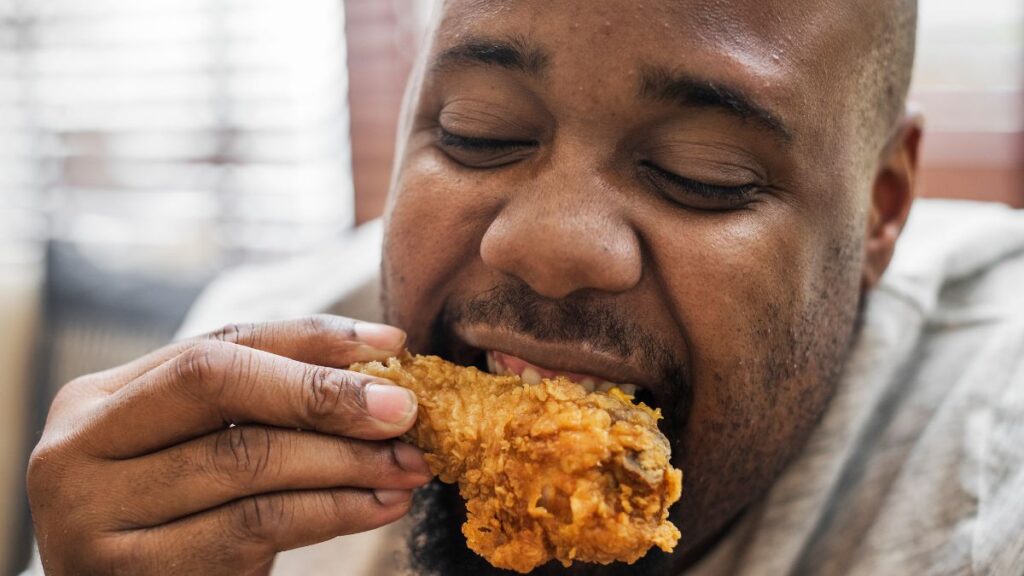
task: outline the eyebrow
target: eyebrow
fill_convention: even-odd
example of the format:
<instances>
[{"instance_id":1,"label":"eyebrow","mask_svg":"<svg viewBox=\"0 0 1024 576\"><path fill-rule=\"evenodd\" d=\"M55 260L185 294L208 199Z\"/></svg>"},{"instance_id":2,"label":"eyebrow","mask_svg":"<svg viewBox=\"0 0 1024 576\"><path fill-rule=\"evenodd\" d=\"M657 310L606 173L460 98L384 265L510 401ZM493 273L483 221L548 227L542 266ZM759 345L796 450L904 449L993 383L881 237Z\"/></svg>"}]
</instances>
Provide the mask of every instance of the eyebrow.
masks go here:
<instances>
[{"instance_id":1,"label":"eyebrow","mask_svg":"<svg viewBox=\"0 0 1024 576\"><path fill-rule=\"evenodd\" d=\"M753 121L765 130L771 132L786 142L793 140L793 133L776 114L761 105L741 90L708 80L685 74L673 74L661 68L653 68L644 71L641 75L640 96L645 99L662 101L676 104L685 107L703 107L717 109L745 121Z\"/></svg>"},{"instance_id":2,"label":"eyebrow","mask_svg":"<svg viewBox=\"0 0 1024 576\"><path fill-rule=\"evenodd\" d=\"M777 115L761 105L741 90L684 73L674 74L663 68L647 68L641 75L639 93L641 98L672 103L685 107L701 107L718 109L744 121L753 121L761 128L772 133L787 143L793 140L793 133ZM517 34L503 38L491 38L471 37L441 52L434 60L433 68L438 71L471 66L496 66L542 78L550 67L550 57L547 52Z\"/></svg>"},{"instance_id":3,"label":"eyebrow","mask_svg":"<svg viewBox=\"0 0 1024 576\"><path fill-rule=\"evenodd\" d=\"M520 36L510 36L500 39L470 38L452 47L446 49L437 56L433 66L435 70L444 70L456 67L478 65L493 65L539 77L543 76L549 67L550 57L546 52Z\"/></svg>"}]
</instances>

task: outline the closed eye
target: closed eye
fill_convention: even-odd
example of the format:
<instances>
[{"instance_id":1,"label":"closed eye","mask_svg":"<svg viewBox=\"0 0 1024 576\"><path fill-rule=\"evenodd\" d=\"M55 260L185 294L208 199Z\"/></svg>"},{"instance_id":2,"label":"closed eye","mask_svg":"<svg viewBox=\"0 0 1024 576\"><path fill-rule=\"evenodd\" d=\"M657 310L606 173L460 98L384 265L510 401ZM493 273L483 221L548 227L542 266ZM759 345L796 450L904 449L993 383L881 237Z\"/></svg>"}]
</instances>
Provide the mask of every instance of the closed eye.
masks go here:
<instances>
[{"instance_id":1,"label":"closed eye","mask_svg":"<svg viewBox=\"0 0 1024 576\"><path fill-rule=\"evenodd\" d=\"M512 164L524 158L537 147L538 143L533 140L502 139L459 135L448 131L443 128L438 128L437 145L440 150L457 163L465 167L477 169L496 168Z\"/></svg>"},{"instance_id":2,"label":"closed eye","mask_svg":"<svg viewBox=\"0 0 1024 576\"><path fill-rule=\"evenodd\" d=\"M641 166L648 179L660 192L671 200L689 207L701 210L727 210L739 208L751 202L763 187L756 183L749 183L733 186L726 186L707 183L678 175L647 161L642 161Z\"/></svg>"},{"instance_id":3,"label":"closed eye","mask_svg":"<svg viewBox=\"0 0 1024 576\"><path fill-rule=\"evenodd\" d=\"M748 194L758 188L757 184L751 183L735 186L724 186L711 184L687 178L663 169L649 162L642 162L643 166L674 185L701 196L712 198L723 198L741 196Z\"/></svg>"},{"instance_id":4,"label":"closed eye","mask_svg":"<svg viewBox=\"0 0 1024 576\"><path fill-rule=\"evenodd\" d=\"M439 128L439 143L443 146L450 146L470 150L504 150L512 148L518 148L535 146L538 142L527 140L510 140L464 136L452 133L443 128Z\"/></svg>"}]
</instances>

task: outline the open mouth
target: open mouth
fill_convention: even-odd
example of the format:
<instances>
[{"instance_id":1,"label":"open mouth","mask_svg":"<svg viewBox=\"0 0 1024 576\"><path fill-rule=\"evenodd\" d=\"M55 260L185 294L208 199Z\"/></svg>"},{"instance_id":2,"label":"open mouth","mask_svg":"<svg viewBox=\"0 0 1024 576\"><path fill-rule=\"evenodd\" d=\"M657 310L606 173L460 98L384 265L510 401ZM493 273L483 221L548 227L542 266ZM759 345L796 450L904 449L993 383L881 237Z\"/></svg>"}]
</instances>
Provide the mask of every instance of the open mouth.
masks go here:
<instances>
[{"instance_id":1,"label":"open mouth","mask_svg":"<svg viewBox=\"0 0 1024 576\"><path fill-rule=\"evenodd\" d=\"M602 391L607 392L614 388L618 388L623 392L631 396L636 394L639 388L636 384L624 383L615 383L595 376L571 372L557 371L534 365L518 357L492 350L486 351L487 368L490 373L497 375L517 375L527 384L532 385L539 384L542 379L550 379L558 377L563 377L581 386L588 392Z\"/></svg>"},{"instance_id":2,"label":"open mouth","mask_svg":"<svg viewBox=\"0 0 1024 576\"><path fill-rule=\"evenodd\" d=\"M580 386L586 392L607 392L615 388L652 408L663 408L671 404L672 400L655 375L637 367L620 356L582 342L543 341L517 331L481 323L455 325L438 351L446 359L465 366L474 366L480 370L496 375L518 375L527 385L537 385L543 379L562 377Z\"/></svg>"},{"instance_id":3,"label":"open mouth","mask_svg":"<svg viewBox=\"0 0 1024 576\"><path fill-rule=\"evenodd\" d=\"M534 364L516 356L494 350L485 350L486 371L495 375L515 375L520 377L525 384L530 385L540 384L541 380L562 377L580 386L588 393L597 392L608 392L616 388L625 394L652 407L657 407L654 396L643 386L631 383L609 381L598 376L575 372L556 370Z\"/></svg>"}]
</instances>

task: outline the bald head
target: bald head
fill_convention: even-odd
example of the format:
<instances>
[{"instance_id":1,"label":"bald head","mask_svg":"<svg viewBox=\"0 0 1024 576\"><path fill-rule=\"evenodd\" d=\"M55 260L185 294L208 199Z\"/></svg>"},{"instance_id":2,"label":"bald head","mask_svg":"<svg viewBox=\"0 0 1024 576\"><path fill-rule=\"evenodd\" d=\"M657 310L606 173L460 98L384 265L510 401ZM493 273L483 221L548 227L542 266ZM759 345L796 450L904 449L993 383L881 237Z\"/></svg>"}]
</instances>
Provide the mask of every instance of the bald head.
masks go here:
<instances>
[{"instance_id":1,"label":"bald head","mask_svg":"<svg viewBox=\"0 0 1024 576\"><path fill-rule=\"evenodd\" d=\"M904 112L911 78L915 52L917 15L917 0L872 0L869 7L872 48L862 59L857 55L852 55L861 62L860 80L865 106L865 118L869 119L872 133L863 135L870 141L885 143Z\"/></svg>"},{"instance_id":2,"label":"bald head","mask_svg":"<svg viewBox=\"0 0 1024 576\"><path fill-rule=\"evenodd\" d=\"M875 150L887 140L904 111L914 62L917 16L917 0L840 0L831 6L818 0L805 2L789 0L753 2L738 2L730 0L698 0L694 1L646 4L639 12L654 21L666 14L678 20L690 19L701 21L708 31L707 40L716 41L714 37L745 36L749 31L735 24L741 12L750 12L752 4L764 24L763 37L787 38L780 46L789 41L799 42L808 35L807 22L797 23L789 15L823 13L839 14L841 23L860 32L858 42L844 46L841 67L855 79L860 96L854 105L861 119L858 125L860 138L868 148ZM513 9L525 0L443 0L444 12L457 14L498 15ZM649 26L648 33L655 34L673 31L669 26ZM811 17L812 26L829 19Z\"/></svg>"}]
</instances>

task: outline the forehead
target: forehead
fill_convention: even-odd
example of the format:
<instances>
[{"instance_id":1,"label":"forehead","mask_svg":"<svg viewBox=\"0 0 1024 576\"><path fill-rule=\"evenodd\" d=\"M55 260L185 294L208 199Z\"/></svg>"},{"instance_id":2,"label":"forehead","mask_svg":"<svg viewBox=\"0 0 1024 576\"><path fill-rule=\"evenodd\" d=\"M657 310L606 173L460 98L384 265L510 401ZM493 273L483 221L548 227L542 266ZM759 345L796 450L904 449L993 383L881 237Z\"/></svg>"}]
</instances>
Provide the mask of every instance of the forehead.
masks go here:
<instances>
[{"instance_id":1,"label":"forehead","mask_svg":"<svg viewBox=\"0 0 1024 576\"><path fill-rule=\"evenodd\" d=\"M652 67L719 83L753 95L789 125L806 134L822 130L827 121L846 111L859 88L849 70L858 54L866 49L871 33L868 0L447 0L443 5L432 53L437 55L454 46L479 39L516 40L539 49L547 61L552 84L570 85L583 96L575 104L580 114L601 113L610 104L617 87L624 89Z\"/></svg>"},{"instance_id":2,"label":"forehead","mask_svg":"<svg viewBox=\"0 0 1024 576\"><path fill-rule=\"evenodd\" d=\"M853 147L836 134L851 134L862 121L857 112L863 91L862 68L877 18L872 16L872 0L445 0L430 51L434 58L465 43L510 40L537 51L547 70L545 89L561 107L562 118L576 118L593 127L614 126L645 104L636 94L653 71L663 75L691 78L708 86L722 86L747 97L795 134L793 150L853 154Z\"/></svg>"},{"instance_id":3,"label":"forehead","mask_svg":"<svg viewBox=\"0 0 1024 576\"><path fill-rule=\"evenodd\" d=\"M593 24L604 24L610 33L649 45L663 45L684 37L703 43L752 51L766 51L773 56L810 51L819 56L826 55L830 39L852 40L848 33L865 30L870 2L859 0L832 1L826 0L472 0L446 0L443 4L442 30L459 34L480 26L511 25L529 28L540 35L568 22L577 30Z\"/></svg>"}]
</instances>

